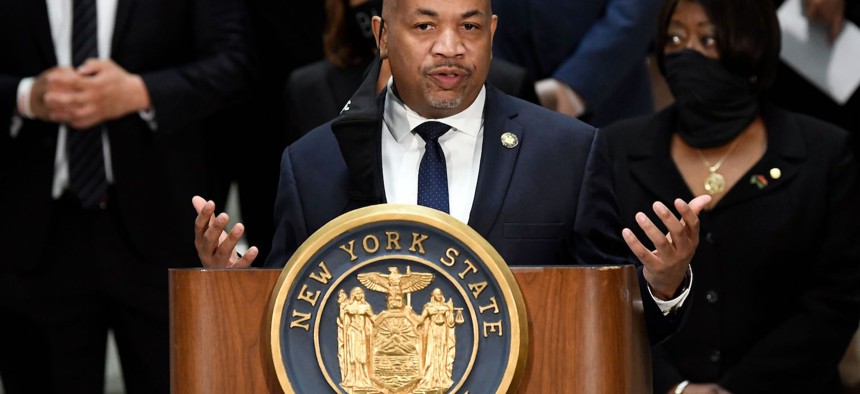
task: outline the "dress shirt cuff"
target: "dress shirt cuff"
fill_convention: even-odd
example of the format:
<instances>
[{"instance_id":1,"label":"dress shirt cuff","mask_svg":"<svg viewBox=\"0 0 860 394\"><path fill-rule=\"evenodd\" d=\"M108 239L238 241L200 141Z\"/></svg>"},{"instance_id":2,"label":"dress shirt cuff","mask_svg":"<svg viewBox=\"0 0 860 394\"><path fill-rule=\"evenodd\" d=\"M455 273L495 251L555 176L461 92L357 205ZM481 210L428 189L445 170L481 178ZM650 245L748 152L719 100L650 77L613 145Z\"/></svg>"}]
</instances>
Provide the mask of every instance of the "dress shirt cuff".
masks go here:
<instances>
[{"instance_id":1,"label":"dress shirt cuff","mask_svg":"<svg viewBox=\"0 0 860 394\"><path fill-rule=\"evenodd\" d=\"M684 380L674 387L672 394L683 394L684 391L690 383L689 380Z\"/></svg>"},{"instance_id":2,"label":"dress shirt cuff","mask_svg":"<svg viewBox=\"0 0 860 394\"><path fill-rule=\"evenodd\" d=\"M535 88L536 92L542 105L546 107L573 117L580 117L587 111L586 102L568 85L564 82L553 78L548 78L535 82Z\"/></svg>"},{"instance_id":3,"label":"dress shirt cuff","mask_svg":"<svg viewBox=\"0 0 860 394\"><path fill-rule=\"evenodd\" d=\"M32 76L21 80L18 85L17 94L17 111L20 115L30 119L34 119L34 115L32 112L30 104L30 98L32 86L35 80Z\"/></svg>"},{"instance_id":4,"label":"dress shirt cuff","mask_svg":"<svg viewBox=\"0 0 860 394\"><path fill-rule=\"evenodd\" d=\"M680 295L673 299L664 301L654 296L649 285L648 289L649 294L656 303L664 316L668 315L683 306L683 304L689 295L693 280L693 273L691 267L688 265L687 275L682 286L684 286L683 290Z\"/></svg>"},{"instance_id":5,"label":"dress shirt cuff","mask_svg":"<svg viewBox=\"0 0 860 394\"><path fill-rule=\"evenodd\" d=\"M586 104L584 100L577 94L573 90L569 85L563 82L559 81L560 88L561 92L567 99L570 103L572 107L575 112L574 116L578 118L583 115L586 111Z\"/></svg>"},{"instance_id":6,"label":"dress shirt cuff","mask_svg":"<svg viewBox=\"0 0 860 394\"><path fill-rule=\"evenodd\" d=\"M155 110L154 108L149 108L151 109L138 111L140 118L147 124L151 131L157 131L158 127Z\"/></svg>"}]
</instances>

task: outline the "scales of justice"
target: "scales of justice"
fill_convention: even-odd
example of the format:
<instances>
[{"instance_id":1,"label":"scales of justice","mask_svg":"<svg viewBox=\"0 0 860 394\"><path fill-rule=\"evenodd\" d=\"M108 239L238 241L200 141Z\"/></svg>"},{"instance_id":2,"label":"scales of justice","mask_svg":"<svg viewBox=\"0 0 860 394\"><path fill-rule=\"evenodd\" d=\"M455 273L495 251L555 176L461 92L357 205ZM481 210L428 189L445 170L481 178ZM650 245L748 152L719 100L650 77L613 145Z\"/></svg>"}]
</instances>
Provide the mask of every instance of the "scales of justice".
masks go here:
<instances>
[{"instance_id":1,"label":"scales of justice","mask_svg":"<svg viewBox=\"0 0 860 394\"><path fill-rule=\"evenodd\" d=\"M347 393L383 393L390 394L413 393L443 393L448 391L453 384L452 376L456 345L455 327L464 323L463 308L455 307L451 298L446 299L442 291L437 288L432 291L430 298L422 307L419 315L411 306L411 293L427 288L433 281L434 275L430 273L413 273L408 266L406 273L401 273L397 267L389 267L389 273L370 272L358 274L357 279L367 289L386 294L386 308L377 314L365 298L365 290L361 287L355 287L348 292L341 288L338 293L339 314L337 318L338 334L338 358L341 375L340 385Z\"/></svg>"}]
</instances>

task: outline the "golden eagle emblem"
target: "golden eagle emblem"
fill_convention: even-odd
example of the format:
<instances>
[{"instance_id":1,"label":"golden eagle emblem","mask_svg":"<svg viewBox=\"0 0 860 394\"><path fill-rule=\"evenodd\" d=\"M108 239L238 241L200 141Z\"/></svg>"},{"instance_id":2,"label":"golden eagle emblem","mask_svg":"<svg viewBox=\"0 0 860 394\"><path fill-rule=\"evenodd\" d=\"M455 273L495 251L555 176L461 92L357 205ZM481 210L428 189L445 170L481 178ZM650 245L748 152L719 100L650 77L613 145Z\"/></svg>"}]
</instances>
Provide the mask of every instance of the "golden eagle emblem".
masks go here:
<instances>
[{"instance_id":1,"label":"golden eagle emblem","mask_svg":"<svg viewBox=\"0 0 860 394\"><path fill-rule=\"evenodd\" d=\"M387 275L376 272L364 273L357 276L358 281L368 289L379 292L387 293L390 298L402 297L403 293L412 293L424 289L432 283L434 275L429 273L413 273L401 274L397 267L389 267L389 274Z\"/></svg>"}]
</instances>

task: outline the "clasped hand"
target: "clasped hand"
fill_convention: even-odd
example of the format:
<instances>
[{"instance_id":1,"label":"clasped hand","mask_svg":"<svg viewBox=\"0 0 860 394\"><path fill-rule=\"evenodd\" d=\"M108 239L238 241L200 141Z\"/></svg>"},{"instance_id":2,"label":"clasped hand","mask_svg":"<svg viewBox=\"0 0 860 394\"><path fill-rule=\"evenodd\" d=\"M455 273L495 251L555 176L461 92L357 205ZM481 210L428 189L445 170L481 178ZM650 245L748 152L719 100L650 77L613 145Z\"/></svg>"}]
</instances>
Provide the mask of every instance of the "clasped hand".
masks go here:
<instances>
[{"instance_id":1,"label":"clasped hand","mask_svg":"<svg viewBox=\"0 0 860 394\"><path fill-rule=\"evenodd\" d=\"M150 101L148 92L141 77L130 73L111 60L90 59L76 69L69 67L56 67L46 70L36 78L31 89L30 100L30 108L36 118L47 121L67 124L77 129L86 129L108 120L118 118L128 114L150 108Z\"/></svg>"}]
</instances>

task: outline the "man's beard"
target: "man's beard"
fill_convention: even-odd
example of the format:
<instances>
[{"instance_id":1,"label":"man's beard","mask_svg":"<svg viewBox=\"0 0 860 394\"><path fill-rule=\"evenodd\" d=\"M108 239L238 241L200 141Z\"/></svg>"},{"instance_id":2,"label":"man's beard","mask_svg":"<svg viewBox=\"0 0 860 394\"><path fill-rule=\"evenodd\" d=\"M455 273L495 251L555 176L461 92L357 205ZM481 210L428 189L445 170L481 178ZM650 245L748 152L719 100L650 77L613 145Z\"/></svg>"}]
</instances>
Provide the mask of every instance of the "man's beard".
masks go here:
<instances>
[{"instance_id":1,"label":"man's beard","mask_svg":"<svg viewBox=\"0 0 860 394\"><path fill-rule=\"evenodd\" d=\"M425 96L427 100L433 108L440 109L453 109L459 107L463 100L464 93L462 90L456 97L445 99L433 97L433 93L429 93Z\"/></svg>"}]
</instances>

